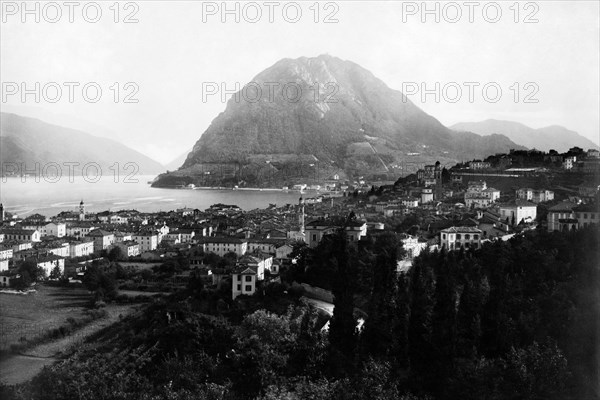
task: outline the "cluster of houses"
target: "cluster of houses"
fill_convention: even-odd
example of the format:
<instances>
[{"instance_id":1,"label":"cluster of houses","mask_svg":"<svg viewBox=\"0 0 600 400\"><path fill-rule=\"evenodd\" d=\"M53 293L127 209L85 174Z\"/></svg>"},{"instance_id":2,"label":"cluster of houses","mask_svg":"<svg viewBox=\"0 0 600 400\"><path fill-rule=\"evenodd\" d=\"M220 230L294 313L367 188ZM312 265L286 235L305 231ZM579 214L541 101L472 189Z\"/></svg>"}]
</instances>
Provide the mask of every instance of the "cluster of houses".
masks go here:
<instances>
[{"instance_id":1,"label":"cluster of houses","mask_svg":"<svg viewBox=\"0 0 600 400\"><path fill-rule=\"evenodd\" d=\"M588 185L563 201L555 202L555 192L549 188L522 187L506 192L488 186L484 179L472 179L475 175L461 167L444 177L440 163L423 167L415 174L378 193L349 188L342 198L320 196L279 207L272 205L267 208L245 211L234 205L216 204L203 211L188 207L168 212L144 213L133 210L113 212L86 213L83 200L78 211L65 211L52 218L37 214L22 218L6 218L0 204L0 285L7 285L22 261L33 261L49 275L57 268L64 272L65 260L113 255L118 258L163 261L173 257L187 256L191 267L211 276L215 285L230 277L232 297L255 294L264 280L276 278L284 265L290 265L294 243L301 240L313 249L326 236L339 228L338 218L352 212L358 217L344 224L348 241L358 242L373 232L397 228L389 224L401 221L412 221L401 238L407 257L398 262L398 271L410 269L412 259L427 247L451 250L480 248L483 242L491 240L506 240L518 232L533 229L541 222L551 231L579 229L600 222L598 206L598 186ZM598 159L597 151L580 152L575 147L566 155L526 151L494 156L468 163L467 169L478 172L479 178L484 170L492 177L495 172L489 170L500 166L516 176L530 173L531 168L508 168L516 164L522 166L521 156L562 164L571 157L578 157L579 162ZM213 253L221 257L235 255L235 266L225 270L213 265L204 265L204 258L197 255ZM543 221L538 218L539 205L546 203L547 216Z\"/></svg>"}]
</instances>

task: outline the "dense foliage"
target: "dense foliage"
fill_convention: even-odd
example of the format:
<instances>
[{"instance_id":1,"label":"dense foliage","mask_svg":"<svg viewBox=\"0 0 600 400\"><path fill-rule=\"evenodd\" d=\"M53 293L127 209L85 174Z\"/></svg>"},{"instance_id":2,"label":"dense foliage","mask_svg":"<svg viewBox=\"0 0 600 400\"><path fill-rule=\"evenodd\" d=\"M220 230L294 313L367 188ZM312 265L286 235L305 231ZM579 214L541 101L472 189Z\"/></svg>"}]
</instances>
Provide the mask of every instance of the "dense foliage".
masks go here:
<instances>
[{"instance_id":1,"label":"dense foliage","mask_svg":"<svg viewBox=\"0 0 600 400\"><path fill-rule=\"evenodd\" d=\"M396 274L396 260L403 255L394 234L385 233L360 245L346 241L343 228L315 249L298 248L300 269L290 274L315 274L314 267L327 268L328 284L335 296L335 310L327 332L322 330L318 312L300 301L278 313L263 310L283 292L272 289L270 297L259 298L242 316L226 310L229 305L216 293L210 294L204 289L192 290L148 306L143 313L127 319L93 337L80 351L64 362L46 369L29 384L0 390L2 399L198 399L422 399L598 399L598 328L600 300L599 232L595 227L568 233L535 232L484 245L479 251L427 252L417 258L408 274ZM362 330L355 329L359 317L366 319ZM242 296L236 302L250 302Z\"/></svg>"}]
</instances>

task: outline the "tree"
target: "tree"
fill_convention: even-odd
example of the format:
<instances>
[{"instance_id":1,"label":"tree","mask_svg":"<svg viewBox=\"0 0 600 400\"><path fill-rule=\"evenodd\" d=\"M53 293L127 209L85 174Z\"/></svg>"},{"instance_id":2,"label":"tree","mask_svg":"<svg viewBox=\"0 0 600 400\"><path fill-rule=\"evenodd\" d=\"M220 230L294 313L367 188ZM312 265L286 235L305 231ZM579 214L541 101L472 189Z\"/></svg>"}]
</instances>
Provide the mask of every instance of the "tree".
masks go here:
<instances>
[{"instance_id":1,"label":"tree","mask_svg":"<svg viewBox=\"0 0 600 400\"><path fill-rule=\"evenodd\" d=\"M396 313L396 305L395 305L397 286L396 273L399 256L399 240L395 234L390 233L379 235L375 240L375 247L376 261L371 267L373 271L373 284L368 311L368 317L364 325L364 330L361 336L362 348L368 355L375 357L381 357L389 355L390 349L390 344L393 340L393 326Z\"/></svg>"},{"instance_id":2,"label":"tree","mask_svg":"<svg viewBox=\"0 0 600 400\"><path fill-rule=\"evenodd\" d=\"M52 270L49 277L50 279L57 280L61 278L63 274L58 264L57 264Z\"/></svg>"},{"instance_id":3,"label":"tree","mask_svg":"<svg viewBox=\"0 0 600 400\"><path fill-rule=\"evenodd\" d=\"M119 246L115 246L109 251L107 256L110 261L116 261L125 258L122 250Z\"/></svg>"},{"instance_id":4,"label":"tree","mask_svg":"<svg viewBox=\"0 0 600 400\"><path fill-rule=\"evenodd\" d=\"M334 309L329 329L330 355L329 359L330 369L333 375L344 375L351 371L354 363L354 354L356 343L356 320L354 316L354 301L356 274L356 247L348 242L344 226L333 235L329 236L327 241L330 254L329 262L333 270L332 291L334 298Z\"/></svg>"}]
</instances>

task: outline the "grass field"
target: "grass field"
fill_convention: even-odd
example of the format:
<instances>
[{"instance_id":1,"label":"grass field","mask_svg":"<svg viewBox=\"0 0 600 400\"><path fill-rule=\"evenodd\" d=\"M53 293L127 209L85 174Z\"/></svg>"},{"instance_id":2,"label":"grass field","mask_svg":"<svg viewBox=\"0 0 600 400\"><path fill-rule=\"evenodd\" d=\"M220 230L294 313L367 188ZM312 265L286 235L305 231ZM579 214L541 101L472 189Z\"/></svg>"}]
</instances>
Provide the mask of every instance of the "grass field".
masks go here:
<instances>
[{"instance_id":1,"label":"grass field","mask_svg":"<svg viewBox=\"0 0 600 400\"><path fill-rule=\"evenodd\" d=\"M88 291L83 288L69 288L38 285L38 291L25 295L20 295L0 293L0 351L8 350L12 344L25 340L30 340L43 335L50 330L54 329L66 323L69 317L76 319L83 317L90 298Z\"/></svg>"}]
</instances>

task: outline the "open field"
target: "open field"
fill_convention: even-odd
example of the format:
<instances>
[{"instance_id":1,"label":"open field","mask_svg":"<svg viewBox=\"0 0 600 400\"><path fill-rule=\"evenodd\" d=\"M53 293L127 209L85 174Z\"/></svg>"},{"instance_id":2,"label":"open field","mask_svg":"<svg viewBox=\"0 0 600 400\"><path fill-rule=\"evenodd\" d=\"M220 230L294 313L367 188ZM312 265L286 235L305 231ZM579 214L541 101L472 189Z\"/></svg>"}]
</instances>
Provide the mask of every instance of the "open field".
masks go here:
<instances>
[{"instance_id":1,"label":"open field","mask_svg":"<svg viewBox=\"0 0 600 400\"><path fill-rule=\"evenodd\" d=\"M9 350L11 345L23 340L30 340L43 335L49 331L67 323L69 317L76 319L83 317L89 301L89 292L83 288L69 288L38 285L37 291L26 295L0 293L0 351Z\"/></svg>"},{"instance_id":2,"label":"open field","mask_svg":"<svg viewBox=\"0 0 600 400\"><path fill-rule=\"evenodd\" d=\"M27 295L0 294L0 331L2 335L3 350L9 350L11 344L19 343L21 337L31 340L44 335L49 331L68 324L67 318L79 319L84 317L89 298L88 292L81 288L70 288L46 286L39 286L38 291ZM90 335L116 322L136 309L138 305L130 305L110 304L104 308L106 316L92 321L76 330L70 335L43 342L33 346L19 354L8 354L0 359L0 382L7 384L15 384L29 380L38 373L44 366L49 365L65 357L82 343Z\"/></svg>"}]
</instances>

